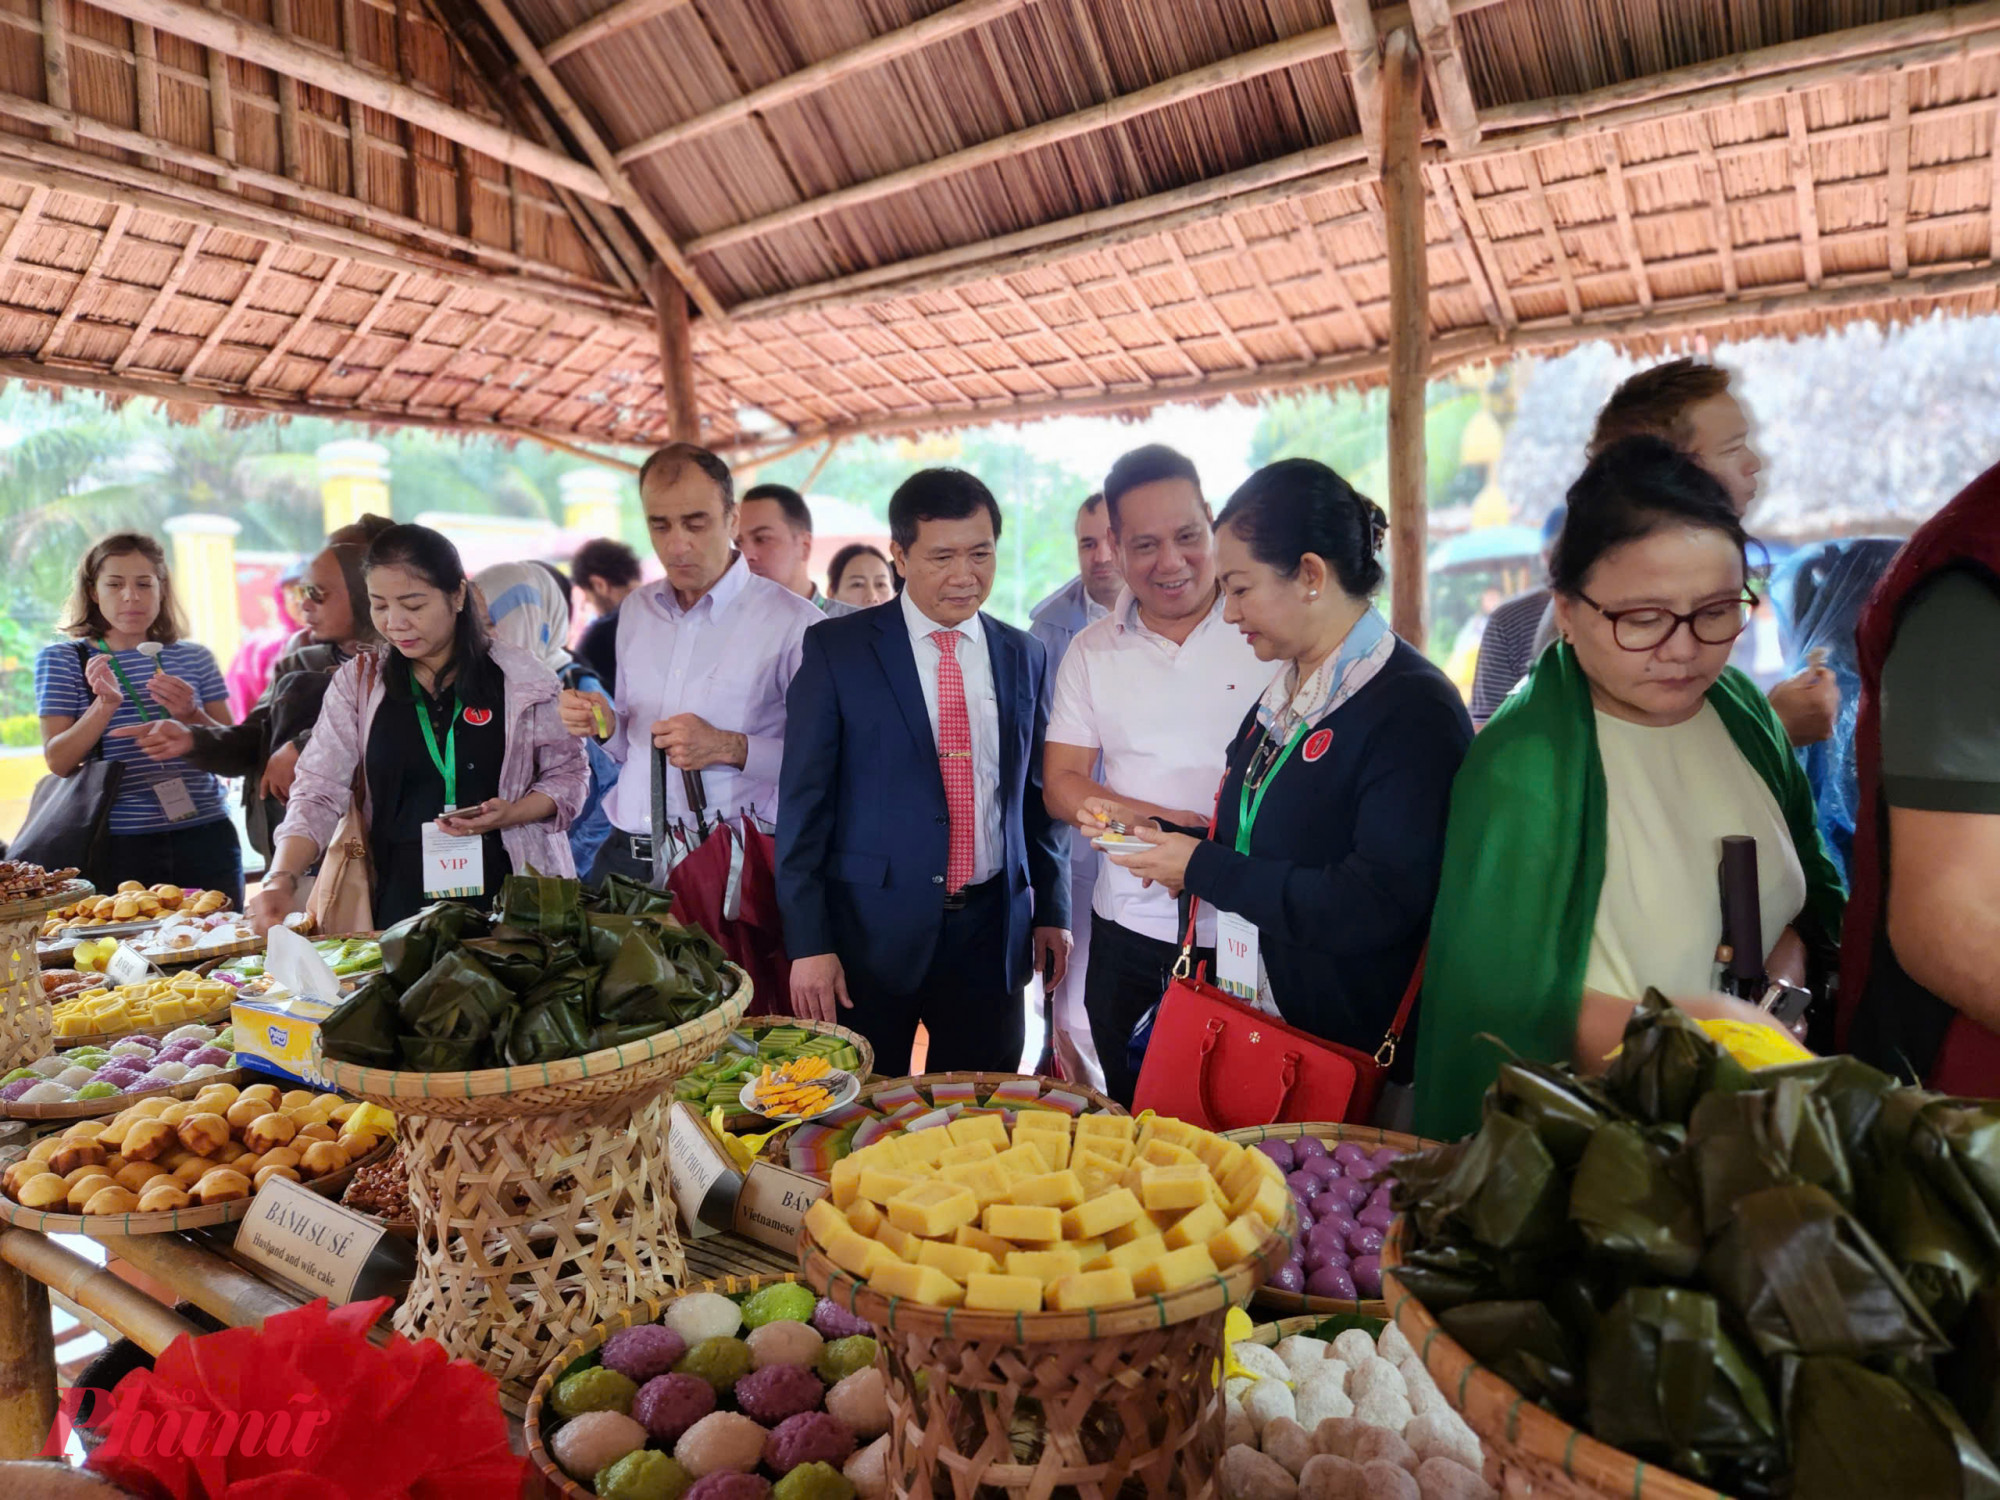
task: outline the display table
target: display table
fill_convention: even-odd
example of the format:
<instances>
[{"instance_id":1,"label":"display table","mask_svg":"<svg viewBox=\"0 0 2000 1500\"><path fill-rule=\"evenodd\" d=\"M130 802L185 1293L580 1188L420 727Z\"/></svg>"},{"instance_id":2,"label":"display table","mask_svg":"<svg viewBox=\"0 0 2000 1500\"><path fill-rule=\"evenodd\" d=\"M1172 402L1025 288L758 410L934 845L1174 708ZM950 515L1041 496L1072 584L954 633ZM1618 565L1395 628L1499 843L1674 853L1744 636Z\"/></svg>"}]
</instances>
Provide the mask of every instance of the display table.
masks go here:
<instances>
[{"instance_id":1,"label":"display table","mask_svg":"<svg viewBox=\"0 0 2000 1500\"><path fill-rule=\"evenodd\" d=\"M57 1379L47 1291L56 1290L153 1355L163 1351L177 1336L201 1332L142 1289L84 1258L57 1239L33 1231L0 1228L0 1458L27 1458L41 1451L57 1411ZM307 1300L252 1273L227 1256L234 1225L211 1230L99 1240L108 1257L124 1262L181 1301L191 1303L230 1327L258 1327L266 1317L296 1309ZM686 1250L690 1281L795 1273L796 1259L729 1232L689 1241ZM525 1454L521 1403L501 1395L515 1451ZM521 1500L545 1500L542 1482L530 1472L523 1482ZM374 1332L379 1341L391 1335L386 1318Z\"/></svg>"}]
</instances>

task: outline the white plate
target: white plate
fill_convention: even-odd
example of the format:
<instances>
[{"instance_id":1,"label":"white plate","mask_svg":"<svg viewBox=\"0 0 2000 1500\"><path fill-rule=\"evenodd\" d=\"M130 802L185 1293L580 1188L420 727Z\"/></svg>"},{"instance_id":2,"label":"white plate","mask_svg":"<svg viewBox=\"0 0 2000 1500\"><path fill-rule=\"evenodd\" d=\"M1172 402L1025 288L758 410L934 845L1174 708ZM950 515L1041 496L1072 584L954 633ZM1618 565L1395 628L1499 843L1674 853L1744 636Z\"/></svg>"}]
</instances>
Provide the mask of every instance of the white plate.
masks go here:
<instances>
[{"instance_id":1,"label":"white plate","mask_svg":"<svg viewBox=\"0 0 2000 1500\"><path fill-rule=\"evenodd\" d=\"M1130 852L1156 847L1152 842L1128 835L1104 834L1092 839L1092 843L1095 848L1109 852Z\"/></svg>"},{"instance_id":2,"label":"white plate","mask_svg":"<svg viewBox=\"0 0 2000 1500\"><path fill-rule=\"evenodd\" d=\"M833 1087L832 1097L822 1109L809 1114L797 1115L773 1113L759 1107L755 1098L755 1091L758 1080L754 1077L747 1080L739 1094L739 1101L746 1111L771 1119L787 1121L807 1121L851 1103L860 1092L860 1080L849 1071L835 1069L816 1081L828 1083Z\"/></svg>"}]
</instances>

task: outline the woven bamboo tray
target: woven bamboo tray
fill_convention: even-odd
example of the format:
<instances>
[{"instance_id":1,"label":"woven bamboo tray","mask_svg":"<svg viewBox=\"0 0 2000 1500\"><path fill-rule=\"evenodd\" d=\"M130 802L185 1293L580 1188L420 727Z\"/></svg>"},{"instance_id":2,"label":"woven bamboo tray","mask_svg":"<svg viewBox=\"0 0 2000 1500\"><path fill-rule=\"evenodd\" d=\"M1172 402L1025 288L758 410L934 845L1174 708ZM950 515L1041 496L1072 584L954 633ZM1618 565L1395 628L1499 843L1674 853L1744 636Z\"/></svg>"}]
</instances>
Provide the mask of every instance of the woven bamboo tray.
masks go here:
<instances>
[{"instance_id":1,"label":"woven bamboo tray","mask_svg":"<svg viewBox=\"0 0 2000 1500\"><path fill-rule=\"evenodd\" d=\"M247 1215L256 1196L254 1192L233 1202L150 1214L84 1215L27 1209L0 1194L0 1220L17 1227L49 1234L75 1234L97 1239L106 1239L189 1230L236 1222ZM367 1155L338 1172L301 1184L316 1192L335 1198L357 1170L384 1158L395 1144L385 1140Z\"/></svg>"},{"instance_id":2,"label":"woven bamboo tray","mask_svg":"<svg viewBox=\"0 0 2000 1500\"><path fill-rule=\"evenodd\" d=\"M47 1054L52 1042L52 1007L43 994L37 941L41 922L45 914L95 891L88 881L74 880L42 896L0 904L0 1073Z\"/></svg>"},{"instance_id":3,"label":"woven bamboo tray","mask_svg":"<svg viewBox=\"0 0 2000 1500\"><path fill-rule=\"evenodd\" d=\"M221 1082L241 1087L246 1077L244 1069L232 1068L194 1080L145 1091L122 1093L102 1098L41 1105L29 1105L0 1101L0 1117L40 1121L77 1120L117 1114L132 1104L148 1098L192 1099L205 1088Z\"/></svg>"},{"instance_id":4,"label":"woven bamboo tray","mask_svg":"<svg viewBox=\"0 0 2000 1500\"><path fill-rule=\"evenodd\" d=\"M807 1018L761 1015L747 1017L734 1028L736 1032L754 1034L781 1026L795 1027L803 1030L836 1036L856 1049L860 1057L860 1064L853 1070L865 1087L873 1074L874 1052L872 1045L861 1033L837 1024ZM769 1121L763 1116L742 1111L740 1107L725 1113L724 1126L732 1134L757 1133L785 1122Z\"/></svg>"},{"instance_id":5,"label":"woven bamboo tray","mask_svg":"<svg viewBox=\"0 0 2000 1500\"><path fill-rule=\"evenodd\" d=\"M88 1034L55 1038L64 1050L82 1046L112 1043L134 1035L151 1034L153 1025L138 1025L117 1032ZM169 1031L188 1025L204 1025L215 1026L227 1024L233 1001L225 1001L219 1008L203 1014L182 1019L164 1028Z\"/></svg>"},{"instance_id":6,"label":"woven bamboo tray","mask_svg":"<svg viewBox=\"0 0 2000 1500\"><path fill-rule=\"evenodd\" d=\"M1487 1457L1486 1479L1508 1496L1526 1495L1553 1500L1725 1500L1718 1492L1601 1443L1538 1406L1497 1375L1479 1365L1443 1329L1394 1274L1401 1257L1405 1220L1397 1219L1384 1246L1385 1285L1395 1321L1449 1402L1479 1437Z\"/></svg>"},{"instance_id":7,"label":"woven bamboo tray","mask_svg":"<svg viewBox=\"0 0 2000 1500\"><path fill-rule=\"evenodd\" d=\"M776 1283L796 1281L795 1275L732 1276L688 1285L672 1296L643 1299L568 1342L542 1370L527 1399L524 1423L529 1458L540 1471L549 1495L565 1500L595 1500L594 1490L569 1478L548 1453L543 1432L543 1413L555 1385L576 1361L597 1350L612 1335L627 1328L657 1321L667 1307L681 1296L704 1291L735 1297Z\"/></svg>"},{"instance_id":8,"label":"woven bamboo tray","mask_svg":"<svg viewBox=\"0 0 2000 1500\"><path fill-rule=\"evenodd\" d=\"M1264 1140L1295 1140L1307 1135L1333 1144L1355 1143L1371 1150L1392 1146L1409 1153L1428 1149L1435 1143L1410 1135L1336 1122L1308 1122L1247 1127L1222 1133L1225 1138L1249 1146ZM1386 1299L1340 1299L1309 1296L1272 1287L1268 1283L1259 1289L1254 1304L1259 1311L1287 1316L1312 1315L1317 1320L1342 1313L1356 1313L1386 1320L1390 1315Z\"/></svg>"},{"instance_id":9,"label":"woven bamboo tray","mask_svg":"<svg viewBox=\"0 0 2000 1500\"><path fill-rule=\"evenodd\" d=\"M633 1042L576 1057L541 1064L444 1073L374 1069L323 1058L316 1049L309 1066L327 1087L396 1110L440 1118L492 1121L514 1117L551 1114L609 1102L662 1087L714 1052L722 1036L739 1025L753 997L750 977L732 963L727 966L739 979L736 993L702 1017Z\"/></svg>"}]
</instances>

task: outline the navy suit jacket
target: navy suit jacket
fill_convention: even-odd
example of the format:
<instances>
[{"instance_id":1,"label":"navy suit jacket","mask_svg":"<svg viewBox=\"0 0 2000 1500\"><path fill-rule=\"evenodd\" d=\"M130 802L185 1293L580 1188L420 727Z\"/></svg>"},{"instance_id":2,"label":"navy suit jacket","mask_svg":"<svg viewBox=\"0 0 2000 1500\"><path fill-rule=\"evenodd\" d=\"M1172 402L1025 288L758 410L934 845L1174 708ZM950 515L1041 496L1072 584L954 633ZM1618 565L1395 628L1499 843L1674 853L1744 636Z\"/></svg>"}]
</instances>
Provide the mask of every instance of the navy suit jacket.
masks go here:
<instances>
[{"instance_id":1,"label":"navy suit jacket","mask_svg":"<svg viewBox=\"0 0 2000 1500\"><path fill-rule=\"evenodd\" d=\"M896 601L816 624L806 633L802 662L790 685L780 787L777 884L788 953L794 958L835 952L849 975L884 993L914 992L930 965L943 919L949 833L946 799L934 737L902 604ZM1049 705L1041 643L982 613L999 715L999 802L1004 843L1000 874L1007 888L1007 989L1018 992L1028 978L1033 926L1069 927L1069 889L1062 826L1051 822L1042 797L1042 757Z\"/></svg>"}]
</instances>

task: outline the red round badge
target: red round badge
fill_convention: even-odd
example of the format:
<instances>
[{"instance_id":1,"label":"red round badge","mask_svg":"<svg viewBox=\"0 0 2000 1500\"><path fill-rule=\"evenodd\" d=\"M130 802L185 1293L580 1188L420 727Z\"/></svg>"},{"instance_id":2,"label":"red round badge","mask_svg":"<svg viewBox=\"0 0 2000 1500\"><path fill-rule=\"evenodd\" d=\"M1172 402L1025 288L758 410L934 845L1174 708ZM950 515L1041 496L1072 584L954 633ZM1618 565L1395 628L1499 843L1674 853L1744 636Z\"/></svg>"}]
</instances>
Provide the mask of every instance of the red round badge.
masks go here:
<instances>
[{"instance_id":1,"label":"red round badge","mask_svg":"<svg viewBox=\"0 0 2000 1500\"><path fill-rule=\"evenodd\" d=\"M1322 728L1310 736L1306 741L1303 748L1303 759L1308 762L1315 762L1323 756L1331 746L1332 734L1330 730Z\"/></svg>"},{"instance_id":2,"label":"red round badge","mask_svg":"<svg viewBox=\"0 0 2000 1500\"><path fill-rule=\"evenodd\" d=\"M492 720L492 711L481 708L465 709L464 716L465 722L469 725L476 727L484 726Z\"/></svg>"}]
</instances>

